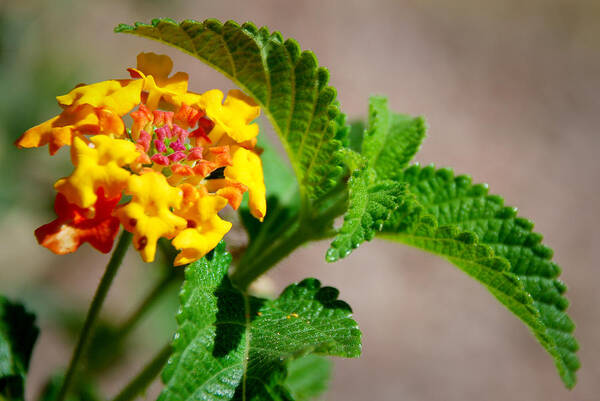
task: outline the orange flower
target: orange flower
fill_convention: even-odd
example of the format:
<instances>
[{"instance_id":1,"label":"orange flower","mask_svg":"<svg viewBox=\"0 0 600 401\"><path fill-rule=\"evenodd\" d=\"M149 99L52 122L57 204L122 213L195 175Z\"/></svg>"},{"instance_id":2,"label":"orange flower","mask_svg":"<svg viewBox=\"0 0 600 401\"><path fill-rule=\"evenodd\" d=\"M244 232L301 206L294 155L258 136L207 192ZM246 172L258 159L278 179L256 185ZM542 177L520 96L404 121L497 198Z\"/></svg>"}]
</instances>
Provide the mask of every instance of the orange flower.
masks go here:
<instances>
[{"instance_id":1,"label":"orange flower","mask_svg":"<svg viewBox=\"0 0 600 401\"><path fill-rule=\"evenodd\" d=\"M123 136L125 129L122 119L110 109L106 108L92 106L88 104L69 106L59 115L41 124L30 129L23 134L16 143L17 147L26 148L39 147L49 144L49 152L52 156L60 147L72 144L72 138L76 136L104 134L112 134L116 136Z\"/></svg>"},{"instance_id":2,"label":"orange flower","mask_svg":"<svg viewBox=\"0 0 600 401\"><path fill-rule=\"evenodd\" d=\"M93 207L85 209L68 202L65 196L59 193L56 196L54 208L58 217L52 222L42 226L35 230L35 236L40 244L57 254L66 254L76 251L83 243L87 242L101 252L108 253L112 248L115 237L119 230L119 220L112 216L112 212L121 198L120 194L113 198L106 198L101 187L97 194L97 200Z\"/></svg>"},{"instance_id":3,"label":"orange flower","mask_svg":"<svg viewBox=\"0 0 600 401\"><path fill-rule=\"evenodd\" d=\"M77 87L67 94L56 98L63 112L54 118L27 131L17 142L18 147L39 147L47 144L52 155L62 146L71 146L72 175L57 180L54 187L58 192L56 203L57 219L35 231L39 242L56 253L70 253L86 241L102 251L110 249L120 222L125 229L133 233L134 246L146 262L154 261L158 238L172 239L172 244L180 251L175 260L176 265L189 263L202 257L217 245L231 227L231 223L221 219L217 213L228 204L237 209L247 191L251 213L262 222L266 212L265 190L261 160L255 149L258 126L254 121L259 116L259 107L239 90L231 90L225 100L222 91L214 90L201 94L188 92L188 74L181 72L170 75L174 64L169 57L152 53L141 53L137 59L137 68L128 70L132 79L106 81ZM115 205L123 194L132 197L129 202L120 206ZM123 117L129 114L134 123L126 130Z\"/></svg>"}]
</instances>

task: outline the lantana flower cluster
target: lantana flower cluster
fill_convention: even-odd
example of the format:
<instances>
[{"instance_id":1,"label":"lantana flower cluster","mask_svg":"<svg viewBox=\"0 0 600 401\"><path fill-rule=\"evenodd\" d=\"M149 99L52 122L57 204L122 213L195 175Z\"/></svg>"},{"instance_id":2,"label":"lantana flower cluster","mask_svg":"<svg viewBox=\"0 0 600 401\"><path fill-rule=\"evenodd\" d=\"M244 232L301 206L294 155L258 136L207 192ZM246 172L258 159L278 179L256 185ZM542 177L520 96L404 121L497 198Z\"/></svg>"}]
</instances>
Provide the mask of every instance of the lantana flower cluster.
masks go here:
<instances>
[{"instance_id":1,"label":"lantana flower cluster","mask_svg":"<svg viewBox=\"0 0 600 401\"><path fill-rule=\"evenodd\" d=\"M70 146L73 173L55 182L54 188L57 192L55 203L56 219L34 231L38 242L57 254L71 253L86 241L101 252L110 252L120 225L133 234L133 244L145 262L154 261L157 241L162 237L172 240L173 246L180 251L176 256L175 265L187 264L200 258L213 249L233 225L217 215L228 204L235 209L239 207L244 193L248 192L250 213L262 222L266 212L265 188L261 161L255 145L259 129L254 121L259 115L259 107L247 96L238 90L231 90L223 102L223 92L214 89L202 94L188 92L188 73L178 72L169 77L173 64L169 56L142 53L137 56L137 68L128 69L131 79L111 80L77 87L67 94L56 98L63 111L59 115L25 132L16 144L23 149L47 145L52 156L63 146ZM127 129L125 116L130 116L131 126Z\"/></svg>"}]
</instances>

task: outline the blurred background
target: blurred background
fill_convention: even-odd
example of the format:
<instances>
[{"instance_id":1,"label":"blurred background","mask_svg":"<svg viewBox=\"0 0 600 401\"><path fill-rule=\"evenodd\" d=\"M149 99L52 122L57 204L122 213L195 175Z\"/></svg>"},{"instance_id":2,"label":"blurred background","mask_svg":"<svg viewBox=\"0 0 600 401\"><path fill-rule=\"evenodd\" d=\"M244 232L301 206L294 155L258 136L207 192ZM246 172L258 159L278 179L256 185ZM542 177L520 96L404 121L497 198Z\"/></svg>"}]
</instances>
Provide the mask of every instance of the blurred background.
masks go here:
<instances>
[{"instance_id":1,"label":"blurred background","mask_svg":"<svg viewBox=\"0 0 600 401\"><path fill-rule=\"evenodd\" d=\"M75 335L108 257L95 252L87 245L71 256L58 257L36 244L32 230L52 219L53 181L71 171L66 148L50 159L46 149L16 150L11 143L25 130L58 113L54 97L78 84L125 76L139 51L155 51L171 55L176 69L190 72L192 90L230 89L231 83L198 61L175 50L139 37L112 34L114 25L160 17L252 21L297 39L303 49L311 49L331 72L331 84L337 88L342 108L352 119L365 118L369 94L387 94L395 111L425 116L430 129L417 161L453 167L456 173L471 173L474 182L488 182L491 192L504 195L507 204L519 206L520 214L533 220L563 268L563 279L569 286L570 314L577 324L576 336L581 342L579 383L573 391L564 390L551 360L526 329L480 285L443 260L400 245L378 241L362 245L349 259L330 265L323 260L327 242L304 247L269 274L277 290L310 275L341 290L341 298L349 302L363 331L364 355L358 360L336 360L331 387L324 400L595 400L600 397L600 275L593 252L600 239L599 189L600 111L600 2L594 0L394 1L361 0L278 1L132 0L0 1L0 219L0 292L21 300L37 314L42 331L33 355L26 399L36 398L49 375L67 364ZM102 392L112 397L169 338L175 326L173 315L177 304L175 281L129 337L127 345L134 350L119 367L104 370ZM111 290L103 315L122 323L166 272L160 265L143 265L131 251ZM161 385L155 382L145 397L153 400Z\"/></svg>"}]
</instances>

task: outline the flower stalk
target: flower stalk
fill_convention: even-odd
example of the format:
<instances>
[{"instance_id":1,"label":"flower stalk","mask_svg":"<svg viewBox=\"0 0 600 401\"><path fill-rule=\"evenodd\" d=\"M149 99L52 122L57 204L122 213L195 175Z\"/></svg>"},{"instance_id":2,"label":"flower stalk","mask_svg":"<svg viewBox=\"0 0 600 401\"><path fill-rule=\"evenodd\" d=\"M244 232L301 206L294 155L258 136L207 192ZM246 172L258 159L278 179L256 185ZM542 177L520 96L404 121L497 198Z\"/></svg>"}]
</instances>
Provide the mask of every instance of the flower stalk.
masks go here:
<instances>
[{"instance_id":1,"label":"flower stalk","mask_svg":"<svg viewBox=\"0 0 600 401\"><path fill-rule=\"evenodd\" d=\"M66 374L56 401L63 401L67 394L74 378L78 364L84 354L89 343L94 326L107 294L121 264L132 239L132 234L126 231L123 231L115 249L107 265L104 273L98 286L89 309L76 346L72 355Z\"/></svg>"},{"instance_id":2,"label":"flower stalk","mask_svg":"<svg viewBox=\"0 0 600 401\"><path fill-rule=\"evenodd\" d=\"M145 390L156 377L158 375L172 353L171 345L165 345L158 353L128 385L111 401L129 401L133 399Z\"/></svg>"}]
</instances>

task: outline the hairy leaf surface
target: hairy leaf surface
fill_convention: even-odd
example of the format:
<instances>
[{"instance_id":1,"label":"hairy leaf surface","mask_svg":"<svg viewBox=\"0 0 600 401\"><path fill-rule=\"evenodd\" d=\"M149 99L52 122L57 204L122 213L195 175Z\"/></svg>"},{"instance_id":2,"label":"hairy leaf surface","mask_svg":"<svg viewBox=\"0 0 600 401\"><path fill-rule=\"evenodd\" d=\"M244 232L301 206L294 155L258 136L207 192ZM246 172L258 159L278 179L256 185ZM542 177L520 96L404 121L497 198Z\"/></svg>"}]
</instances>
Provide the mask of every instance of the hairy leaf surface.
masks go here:
<instances>
[{"instance_id":1,"label":"hairy leaf surface","mask_svg":"<svg viewBox=\"0 0 600 401\"><path fill-rule=\"evenodd\" d=\"M181 292L181 309L177 317L179 326L173 344L174 353L163 372L163 380L166 386L159 399L164 400L280 400L291 400L291 394L285 386L287 361L309 353L346 357L357 357L360 353L360 331L351 317L351 309L346 303L337 299L338 291L330 287L322 287L317 279L308 279L290 286L274 301L249 296L232 287L227 276L227 272L231 258L221 242L210 257L191 264L186 269L186 279Z\"/></svg>"},{"instance_id":2,"label":"hairy leaf surface","mask_svg":"<svg viewBox=\"0 0 600 401\"><path fill-rule=\"evenodd\" d=\"M39 332L35 322L35 316L26 311L21 304L13 303L0 295L0 400L13 401L24 400L25 382L32 350Z\"/></svg>"},{"instance_id":3,"label":"hairy leaf surface","mask_svg":"<svg viewBox=\"0 0 600 401\"><path fill-rule=\"evenodd\" d=\"M369 99L369 115L368 130L361 131L360 124L354 124L349 137L351 149L344 149L341 153L352 174L348 186L349 193L348 204L343 223L326 254L326 261L334 262L348 255L363 242L371 240L402 202L405 194L404 185L401 181L402 171L417 151L425 135L425 126L422 119L393 113L389 110L386 98L374 96Z\"/></svg>"},{"instance_id":4,"label":"hairy leaf surface","mask_svg":"<svg viewBox=\"0 0 600 401\"><path fill-rule=\"evenodd\" d=\"M301 50L297 42L292 39L284 40L279 32L270 33L266 27L258 28L250 23L239 25L232 21L222 23L214 18L201 22L186 20L179 24L169 19L154 19L151 24L137 23L133 26L122 24L115 28L117 32L129 33L153 39L175 47L201 60L230 78L260 104L272 123L289 156L299 182L302 198L309 201L317 199L335 186L344 171L336 154L346 139L345 117L339 112L335 89L327 85L330 73L324 68L319 66L313 52Z\"/></svg>"},{"instance_id":5,"label":"hairy leaf surface","mask_svg":"<svg viewBox=\"0 0 600 401\"><path fill-rule=\"evenodd\" d=\"M488 194L487 186L480 184L474 185L468 176L454 176L451 170L444 169L438 170L431 166L423 168L414 166L405 170L404 179L409 185L409 191L415 196L415 206L402 208L385 227L386 235L447 257L448 251L441 242L430 235L415 240L414 233L419 231L419 223L425 215L445 230L463 231L465 236L488 248L491 254L505 261L507 266L502 272L518 278L518 284L531 300L525 310L501 301L528 325L542 345L552 356L565 385L570 388L576 384L576 372L580 365L576 353L579 345L573 336L574 324L565 312L568 302L564 296L566 286L557 279L561 269L552 260L552 250L541 244L542 236L532 231L533 223L517 216L516 208L504 206L502 197ZM498 297L494 290L496 286L483 283ZM461 268L460 261L447 258ZM445 238L443 243L450 244Z\"/></svg>"},{"instance_id":6,"label":"hairy leaf surface","mask_svg":"<svg viewBox=\"0 0 600 401\"><path fill-rule=\"evenodd\" d=\"M364 136L361 153L368 161L369 166L375 170L378 178L382 180L386 179L397 180L402 177L402 171L412 159L419 149L425 135L426 129L424 121L421 117L415 117L394 113L388 108L388 102L385 97L374 96L369 99L369 125Z\"/></svg>"},{"instance_id":7,"label":"hairy leaf surface","mask_svg":"<svg viewBox=\"0 0 600 401\"><path fill-rule=\"evenodd\" d=\"M371 240L383 227L384 223L400 205L405 192L403 183L387 180L376 180L374 171L370 168L355 170L349 182L349 206L344 218L344 222L327 252L326 257L327 262L334 262L348 255L363 242Z\"/></svg>"}]
</instances>

